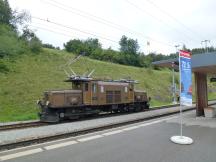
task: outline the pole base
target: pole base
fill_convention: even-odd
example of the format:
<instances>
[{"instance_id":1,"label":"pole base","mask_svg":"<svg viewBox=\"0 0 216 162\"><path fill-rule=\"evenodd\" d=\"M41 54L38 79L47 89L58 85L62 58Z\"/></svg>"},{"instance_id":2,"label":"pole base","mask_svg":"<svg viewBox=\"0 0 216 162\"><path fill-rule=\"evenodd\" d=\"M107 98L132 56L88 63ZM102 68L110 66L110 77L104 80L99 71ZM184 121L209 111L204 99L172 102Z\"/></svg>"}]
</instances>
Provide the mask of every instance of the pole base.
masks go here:
<instances>
[{"instance_id":1,"label":"pole base","mask_svg":"<svg viewBox=\"0 0 216 162\"><path fill-rule=\"evenodd\" d=\"M193 139L189 138L191 137L181 136L172 136L170 139L171 141L177 144L186 145L192 144L193 143Z\"/></svg>"}]
</instances>

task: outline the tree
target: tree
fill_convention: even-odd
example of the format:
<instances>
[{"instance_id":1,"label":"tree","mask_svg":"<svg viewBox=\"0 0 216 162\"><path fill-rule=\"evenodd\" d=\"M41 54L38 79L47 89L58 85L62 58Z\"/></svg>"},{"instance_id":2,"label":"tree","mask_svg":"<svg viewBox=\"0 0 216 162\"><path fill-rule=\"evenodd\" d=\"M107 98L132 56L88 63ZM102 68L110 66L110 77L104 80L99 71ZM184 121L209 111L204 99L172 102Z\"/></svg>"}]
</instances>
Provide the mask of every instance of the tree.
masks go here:
<instances>
[{"instance_id":1,"label":"tree","mask_svg":"<svg viewBox=\"0 0 216 162\"><path fill-rule=\"evenodd\" d=\"M66 50L66 51L75 53L76 54L80 54L84 52L85 51L85 47L83 42L81 40L77 39L72 39L74 40L71 40L64 44L64 46Z\"/></svg>"},{"instance_id":2,"label":"tree","mask_svg":"<svg viewBox=\"0 0 216 162\"><path fill-rule=\"evenodd\" d=\"M7 0L0 0L0 23L8 25L11 25L10 21L11 21L13 17L12 12L12 11Z\"/></svg>"},{"instance_id":3,"label":"tree","mask_svg":"<svg viewBox=\"0 0 216 162\"><path fill-rule=\"evenodd\" d=\"M25 11L18 12L17 10L12 10L9 5L8 0L0 0L0 24L3 24L8 25L14 28L15 29L16 29L18 24L21 25L23 25L25 21L26 22L30 20L30 14L29 14Z\"/></svg>"},{"instance_id":4,"label":"tree","mask_svg":"<svg viewBox=\"0 0 216 162\"><path fill-rule=\"evenodd\" d=\"M97 51L101 50L101 44L100 44L98 39L88 38L88 39L84 41L85 50L87 51L85 51L86 55L91 55L96 49Z\"/></svg>"},{"instance_id":5,"label":"tree","mask_svg":"<svg viewBox=\"0 0 216 162\"><path fill-rule=\"evenodd\" d=\"M65 44L64 43L65 50L69 52L73 52L77 54L81 54L83 53L87 56L93 55L94 53L94 57L98 57L95 55L99 54L100 51L102 51L101 44L100 44L98 39L88 38L88 39L83 41L78 39L74 39L69 41Z\"/></svg>"},{"instance_id":6,"label":"tree","mask_svg":"<svg viewBox=\"0 0 216 162\"><path fill-rule=\"evenodd\" d=\"M41 51L42 49L42 43L40 39L36 36L34 32L26 27L23 29L23 35L22 33L21 39L25 40L28 46L32 52L37 53Z\"/></svg>"},{"instance_id":7,"label":"tree","mask_svg":"<svg viewBox=\"0 0 216 162\"><path fill-rule=\"evenodd\" d=\"M128 51L128 44L127 37L124 35L123 35L119 42L120 47L120 51L124 53L127 53Z\"/></svg>"},{"instance_id":8,"label":"tree","mask_svg":"<svg viewBox=\"0 0 216 162\"><path fill-rule=\"evenodd\" d=\"M29 22L31 19L31 17L29 13L28 12L24 10L20 11L14 10L12 13L11 25L16 29L17 27L17 25L21 25L21 26L25 24L25 22Z\"/></svg>"},{"instance_id":9,"label":"tree","mask_svg":"<svg viewBox=\"0 0 216 162\"><path fill-rule=\"evenodd\" d=\"M139 46L138 41L130 38L128 38L124 35L123 35L119 42L120 47L120 51L126 54L130 54L134 55L138 54Z\"/></svg>"},{"instance_id":10,"label":"tree","mask_svg":"<svg viewBox=\"0 0 216 162\"><path fill-rule=\"evenodd\" d=\"M44 44L41 45L45 48L56 49L60 50L59 49L61 48L53 46L52 44L46 43Z\"/></svg>"}]
</instances>

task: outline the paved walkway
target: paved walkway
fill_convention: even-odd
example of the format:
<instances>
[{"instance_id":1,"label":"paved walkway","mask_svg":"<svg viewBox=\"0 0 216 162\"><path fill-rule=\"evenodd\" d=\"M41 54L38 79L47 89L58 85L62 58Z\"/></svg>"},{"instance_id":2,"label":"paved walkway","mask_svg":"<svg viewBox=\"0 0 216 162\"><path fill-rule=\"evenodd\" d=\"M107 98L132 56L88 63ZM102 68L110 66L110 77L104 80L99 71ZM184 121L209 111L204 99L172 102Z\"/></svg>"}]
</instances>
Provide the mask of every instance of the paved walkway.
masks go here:
<instances>
[{"instance_id":1,"label":"paved walkway","mask_svg":"<svg viewBox=\"0 0 216 162\"><path fill-rule=\"evenodd\" d=\"M19 130L12 130L8 131L0 132L0 146L6 144L19 142L28 140L57 135L68 133L72 133L74 132L86 130L92 128L96 128L104 126L107 126L115 124L122 123L128 121L132 121L136 119L141 119L146 118L153 117L166 114L169 113L177 112L179 111L179 107L172 107L170 108L162 109L151 111L135 113L130 114L111 117L103 118L96 118L98 119L80 121L68 123L53 125L38 127L34 128L30 128ZM186 107L188 108L183 108L184 110L193 108L191 107Z\"/></svg>"},{"instance_id":2,"label":"paved walkway","mask_svg":"<svg viewBox=\"0 0 216 162\"><path fill-rule=\"evenodd\" d=\"M170 162L216 162L216 118L212 119L202 118L198 118L194 117L195 111L192 111L184 113L183 118L184 123L183 128L183 135L193 138L194 142L192 145L178 145L170 141L170 137L174 135L179 135L180 128L178 115L160 118L144 122L134 124L123 127L103 131L67 139L50 143L42 144L12 151L4 152L0 153L0 161L17 162L76 162L97 162L101 161L106 162ZM209 124L202 124L207 123Z\"/></svg>"}]
</instances>

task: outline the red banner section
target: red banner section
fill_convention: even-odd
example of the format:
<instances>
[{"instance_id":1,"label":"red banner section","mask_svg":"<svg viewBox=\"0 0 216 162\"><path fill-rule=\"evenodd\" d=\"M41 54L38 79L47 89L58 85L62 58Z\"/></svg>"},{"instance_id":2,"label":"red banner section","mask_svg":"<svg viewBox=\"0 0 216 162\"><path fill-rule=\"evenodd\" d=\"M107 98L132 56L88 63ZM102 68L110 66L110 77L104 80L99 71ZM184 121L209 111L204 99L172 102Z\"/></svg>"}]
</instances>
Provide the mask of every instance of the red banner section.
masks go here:
<instances>
[{"instance_id":1,"label":"red banner section","mask_svg":"<svg viewBox=\"0 0 216 162\"><path fill-rule=\"evenodd\" d=\"M186 51L180 50L180 56L182 57L191 58L191 53Z\"/></svg>"}]
</instances>

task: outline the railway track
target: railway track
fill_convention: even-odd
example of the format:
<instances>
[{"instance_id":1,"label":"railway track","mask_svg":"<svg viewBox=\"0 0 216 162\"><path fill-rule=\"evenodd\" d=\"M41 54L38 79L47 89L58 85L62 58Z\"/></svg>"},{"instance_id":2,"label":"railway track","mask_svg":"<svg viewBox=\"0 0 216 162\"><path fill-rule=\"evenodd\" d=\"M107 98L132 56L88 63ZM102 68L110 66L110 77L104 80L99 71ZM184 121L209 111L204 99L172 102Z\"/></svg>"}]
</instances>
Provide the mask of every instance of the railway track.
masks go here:
<instances>
[{"instance_id":1,"label":"railway track","mask_svg":"<svg viewBox=\"0 0 216 162\"><path fill-rule=\"evenodd\" d=\"M50 125L52 124L53 126L53 123L46 123L38 121L34 121L36 122L19 123L15 124L9 124L1 125L0 128L0 132L5 131L12 130L23 129L37 127ZM117 113L109 114L111 113L106 113L104 114L100 114L99 116L93 117L79 118L81 119L69 120L63 121L59 123L54 123L56 124L60 124L72 122L76 122L84 120L92 120L98 118L102 118L116 116L122 115L126 115L129 113ZM180 104L177 104L173 105L166 105L158 107L154 107L148 110L144 110L147 111L152 111L160 109L168 108L177 106ZM139 113L138 111L137 113Z\"/></svg>"},{"instance_id":2,"label":"railway track","mask_svg":"<svg viewBox=\"0 0 216 162\"><path fill-rule=\"evenodd\" d=\"M46 123L38 121L33 122L21 123L13 124L1 125L0 128L0 132L5 131L12 130L23 129L36 127L47 126L47 125L60 124L72 122L77 122L85 120L92 120L98 118L103 118L116 116L125 115L131 114L129 113L104 113L106 114L101 114L95 117L96 116L91 117L91 116L84 118L63 121L59 123ZM173 105L168 105L153 107L144 111L152 111L156 110L169 108L179 106L179 104L171 104ZM209 105L213 105L216 104L216 100L212 100L215 101L209 104ZM134 113L138 113L140 112L136 112ZM194 107L193 109L195 109Z\"/></svg>"},{"instance_id":3,"label":"railway track","mask_svg":"<svg viewBox=\"0 0 216 162\"><path fill-rule=\"evenodd\" d=\"M115 124L112 124L104 126L100 126L79 131L71 132L55 135L48 136L30 140L13 143L2 145L0 147L0 151L13 149L16 148L28 146L36 144L44 143L45 142L52 141L56 140L70 137L74 137L80 135L86 134L103 130L115 128L127 125L149 120L158 118L175 114L179 113L177 112L172 112L164 114L155 116L150 116L145 118L130 120L132 121L127 121ZM190 111L195 109L195 107L191 107L191 108L183 110L183 112ZM215 105L216 103L216 102L213 102L208 105ZM153 109L148 110L150 111L153 111L159 109L157 108ZM165 109L166 107L164 106L162 107L158 108L160 109ZM172 107L170 104L168 107ZM44 123L42 124L46 124L48 123ZM31 125L28 126L31 127ZM176 104L175 106L177 106ZM37 124L36 126L38 126Z\"/></svg>"},{"instance_id":4,"label":"railway track","mask_svg":"<svg viewBox=\"0 0 216 162\"><path fill-rule=\"evenodd\" d=\"M17 148L24 147L37 144L41 144L46 142L53 141L66 138L80 136L78 135L83 135L95 132L100 131L111 129L123 126L130 124L139 123L137 122L147 121L153 119L154 119L171 115L178 113L176 112L172 113L174 112L166 114L160 115L159 115L156 117L154 116L141 119L136 119L132 121L128 121L120 123L107 125L105 126L101 126L93 128L90 128L88 129L75 132L61 134L57 135L53 135L45 137L34 139L32 139L24 141L13 143L5 144L0 146L0 152L2 151L9 150ZM190 108L192 109L185 110L184 112L192 110L194 110L194 108Z\"/></svg>"},{"instance_id":5,"label":"railway track","mask_svg":"<svg viewBox=\"0 0 216 162\"><path fill-rule=\"evenodd\" d=\"M22 123L12 124L4 125L0 126L0 132L3 131L5 131L17 129L22 129L35 127L44 126L48 125L48 123L43 123L39 121L35 121L37 122Z\"/></svg>"}]
</instances>

